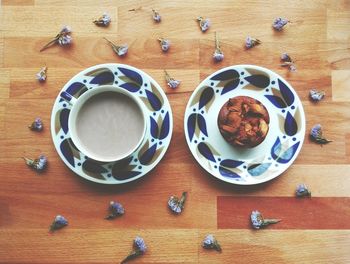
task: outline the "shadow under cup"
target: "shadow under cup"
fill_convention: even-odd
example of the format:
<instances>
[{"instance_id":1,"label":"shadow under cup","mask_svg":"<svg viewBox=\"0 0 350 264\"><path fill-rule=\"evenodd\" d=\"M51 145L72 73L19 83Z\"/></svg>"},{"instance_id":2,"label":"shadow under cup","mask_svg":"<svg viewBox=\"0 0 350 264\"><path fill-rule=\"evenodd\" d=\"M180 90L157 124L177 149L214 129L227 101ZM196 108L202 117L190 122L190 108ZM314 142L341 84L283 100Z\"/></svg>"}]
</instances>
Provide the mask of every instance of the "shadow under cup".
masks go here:
<instances>
[{"instance_id":1,"label":"shadow under cup","mask_svg":"<svg viewBox=\"0 0 350 264\"><path fill-rule=\"evenodd\" d=\"M68 123L71 136L73 142L80 151L90 158L102 162L111 162L123 160L133 154L135 150L139 147L145 137L146 127L146 122L144 114L142 110L140 99L131 95L126 91L120 88L111 86L102 86L88 91L75 100L71 101L72 107Z\"/></svg>"}]
</instances>

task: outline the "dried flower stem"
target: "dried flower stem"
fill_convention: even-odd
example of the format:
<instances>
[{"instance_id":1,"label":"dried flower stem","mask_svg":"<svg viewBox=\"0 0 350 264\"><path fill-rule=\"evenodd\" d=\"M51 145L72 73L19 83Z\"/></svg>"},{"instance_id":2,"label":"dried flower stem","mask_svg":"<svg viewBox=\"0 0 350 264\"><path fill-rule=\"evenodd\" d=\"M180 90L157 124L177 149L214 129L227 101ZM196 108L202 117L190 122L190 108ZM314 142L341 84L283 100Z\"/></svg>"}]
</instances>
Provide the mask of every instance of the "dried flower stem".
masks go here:
<instances>
[{"instance_id":1,"label":"dried flower stem","mask_svg":"<svg viewBox=\"0 0 350 264\"><path fill-rule=\"evenodd\" d=\"M142 9L142 6L139 7L127 10L130 11L138 11Z\"/></svg>"},{"instance_id":2,"label":"dried flower stem","mask_svg":"<svg viewBox=\"0 0 350 264\"><path fill-rule=\"evenodd\" d=\"M134 250L132 251L131 251L127 257L121 261L121 264L123 264L143 254L143 252L139 250Z\"/></svg>"}]
</instances>

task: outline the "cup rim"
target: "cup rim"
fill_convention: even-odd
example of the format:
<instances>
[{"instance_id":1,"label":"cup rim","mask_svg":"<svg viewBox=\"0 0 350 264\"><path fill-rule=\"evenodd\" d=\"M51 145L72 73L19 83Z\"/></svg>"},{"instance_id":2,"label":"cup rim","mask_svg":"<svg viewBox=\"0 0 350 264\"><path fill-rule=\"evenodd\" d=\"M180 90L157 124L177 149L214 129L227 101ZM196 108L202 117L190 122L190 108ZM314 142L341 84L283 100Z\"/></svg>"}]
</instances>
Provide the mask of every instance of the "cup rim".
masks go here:
<instances>
[{"instance_id":1,"label":"cup rim","mask_svg":"<svg viewBox=\"0 0 350 264\"><path fill-rule=\"evenodd\" d=\"M146 134L147 124L145 115L140 99L137 97L132 96L129 92L123 89L118 86L108 85L103 85L87 91L76 99L76 102L72 104L68 121L68 126L70 133L71 138L75 146L83 153L88 157L96 161L103 162L114 162L123 160L127 158L133 154L140 146L144 139ZM136 144L127 152L125 154L116 156L108 159L99 157L99 156L92 153L85 148L79 139L76 129L76 125L75 123L80 110L86 103L89 99L93 97L101 94L106 92L113 92L125 95L133 101L137 106L142 117L143 129L140 137Z\"/></svg>"}]
</instances>

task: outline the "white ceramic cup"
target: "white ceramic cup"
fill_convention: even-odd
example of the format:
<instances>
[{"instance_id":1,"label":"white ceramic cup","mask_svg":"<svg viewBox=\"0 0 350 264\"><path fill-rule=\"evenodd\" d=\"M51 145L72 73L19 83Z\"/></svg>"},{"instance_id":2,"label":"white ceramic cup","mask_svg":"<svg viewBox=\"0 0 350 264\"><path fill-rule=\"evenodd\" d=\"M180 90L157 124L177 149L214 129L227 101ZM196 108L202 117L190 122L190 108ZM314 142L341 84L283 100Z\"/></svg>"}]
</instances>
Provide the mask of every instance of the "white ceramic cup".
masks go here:
<instances>
[{"instance_id":1,"label":"white ceramic cup","mask_svg":"<svg viewBox=\"0 0 350 264\"><path fill-rule=\"evenodd\" d=\"M72 105L68 121L68 125L71 138L76 147L84 154L91 159L102 162L111 162L120 161L131 156L141 144L146 134L146 121L142 107L142 102L137 96L133 96L127 91L121 88L113 86L105 85L87 91L77 99L66 92L62 92L61 96ZM128 105L126 105L124 113L118 112L115 118L123 119L128 114L129 106L133 108L138 114L138 122L140 122L137 131L132 132L137 134L133 138L133 142L128 142L128 133L124 133L122 137L113 139L114 143L119 144L115 140L119 140L119 143L123 145L122 152L117 149L112 155L110 150L107 155L104 156L103 149L111 148L112 144L103 146L99 146L99 151L91 150L91 142L82 142L82 133L80 127L80 133L78 128L79 118L83 118L81 111L82 108L99 96L103 95L106 92L106 96L111 98L115 95L127 102L128 100ZM99 131L104 131L105 133L100 133L93 138L95 147L100 142L105 142L109 138L104 138L108 132L108 126L105 127L98 127ZM117 129L125 129L129 123L125 120L118 128L119 122L117 125ZM109 121L102 120L104 124ZM99 119L104 119L100 115ZM115 119L113 124L115 129ZM118 133L114 133L114 135L119 135ZM115 147L111 150L114 151ZM113 114L113 112L107 114ZM93 124L91 129L93 129Z\"/></svg>"}]
</instances>

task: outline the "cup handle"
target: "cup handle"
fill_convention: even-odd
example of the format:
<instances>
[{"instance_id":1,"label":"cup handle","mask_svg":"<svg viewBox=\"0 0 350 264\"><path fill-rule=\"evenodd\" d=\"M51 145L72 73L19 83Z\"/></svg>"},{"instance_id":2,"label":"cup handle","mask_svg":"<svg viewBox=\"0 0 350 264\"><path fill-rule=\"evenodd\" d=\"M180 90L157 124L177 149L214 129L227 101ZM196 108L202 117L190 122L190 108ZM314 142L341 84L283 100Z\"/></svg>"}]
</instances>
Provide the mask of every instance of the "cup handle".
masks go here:
<instances>
[{"instance_id":1,"label":"cup handle","mask_svg":"<svg viewBox=\"0 0 350 264\"><path fill-rule=\"evenodd\" d=\"M74 105L76 103L77 99L67 92L65 91L63 91L60 95L62 99L63 99L69 103L69 104Z\"/></svg>"}]
</instances>

